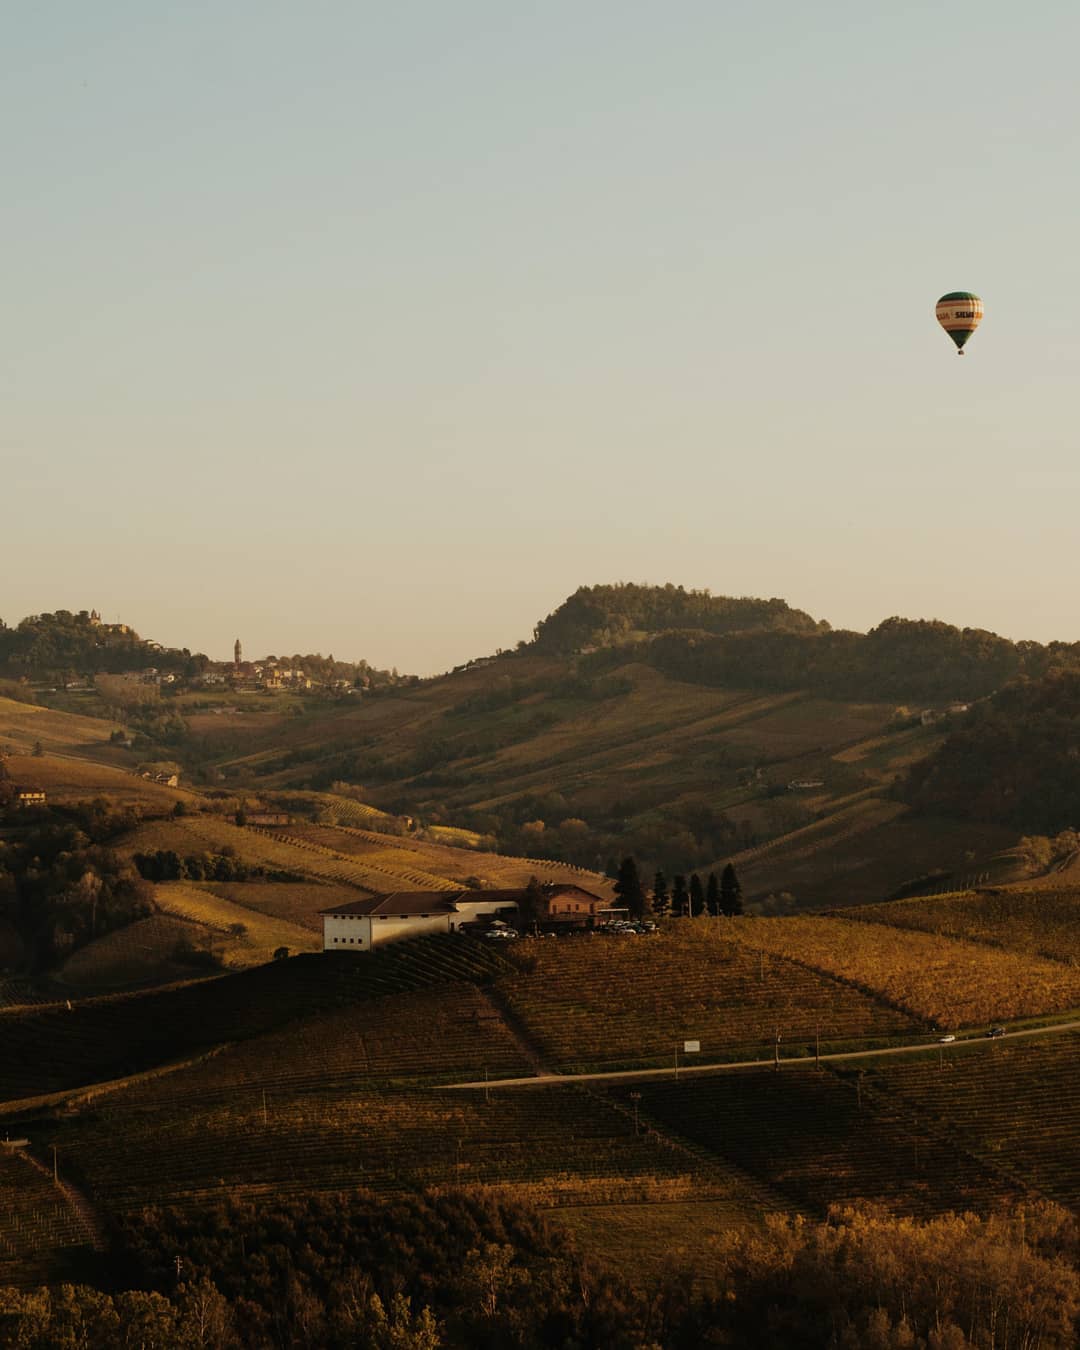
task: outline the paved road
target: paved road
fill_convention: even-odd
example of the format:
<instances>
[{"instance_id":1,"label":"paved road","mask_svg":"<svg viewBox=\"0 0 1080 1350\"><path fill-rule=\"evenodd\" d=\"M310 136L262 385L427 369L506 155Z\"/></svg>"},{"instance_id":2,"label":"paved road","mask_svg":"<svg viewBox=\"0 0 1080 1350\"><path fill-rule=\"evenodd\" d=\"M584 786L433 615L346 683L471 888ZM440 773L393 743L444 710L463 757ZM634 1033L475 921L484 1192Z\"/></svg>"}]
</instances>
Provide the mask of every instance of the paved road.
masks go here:
<instances>
[{"instance_id":1,"label":"paved road","mask_svg":"<svg viewBox=\"0 0 1080 1350\"><path fill-rule=\"evenodd\" d=\"M992 1040L983 1035L960 1038L946 1046L937 1040L884 1048L821 1054L821 1062L857 1061L911 1053L948 1052L965 1045L989 1046L1007 1040L1062 1033L1080 1030L1080 1020L1065 1022L1007 1032L1006 1036ZM563 1086L584 1082L611 1081L644 1081L650 1079L675 1077L674 1064L662 1068L597 1072L578 1074L541 1074L528 1077L496 1079L442 1085L444 1088L473 1090L490 1088ZM696 1075L750 1068L773 1067L775 1060L770 1058L705 1065L697 1065L681 1059L678 1071L679 1075ZM796 1066L816 1063L815 1055L781 1057L781 1066Z\"/></svg>"}]
</instances>

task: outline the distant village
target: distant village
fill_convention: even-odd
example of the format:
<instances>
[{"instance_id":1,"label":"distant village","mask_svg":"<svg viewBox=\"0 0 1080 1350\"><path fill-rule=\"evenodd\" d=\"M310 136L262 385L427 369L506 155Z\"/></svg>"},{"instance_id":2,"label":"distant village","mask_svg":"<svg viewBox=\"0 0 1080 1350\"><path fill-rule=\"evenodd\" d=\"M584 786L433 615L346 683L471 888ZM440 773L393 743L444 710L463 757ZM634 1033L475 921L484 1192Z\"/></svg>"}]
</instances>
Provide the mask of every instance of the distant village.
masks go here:
<instances>
[{"instance_id":1,"label":"distant village","mask_svg":"<svg viewBox=\"0 0 1080 1350\"><path fill-rule=\"evenodd\" d=\"M260 663L243 660L241 641L236 639L233 663L217 663L190 680L191 685L228 686L239 691L270 690L309 691L319 688L345 695L355 695L370 686L370 677L362 676L357 683L341 677L319 682L313 679L303 669L272 658Z\"/></svg>"},{"instance_id":2,"label":"distant village","mask_svg":"<svg viewBox=\"0 0 1080 1350\"><path fill-rule=\"evenodd\" d=\"M328 692L343 696L356 696L371 688L372 675L361 673L354 680L337 676L322 678L313 676L290 660L270 657L262 661L244 660L240 638L235 641L233 661L208 662L205 669L189 675L151 665L112 678L135 684L158 686L182 685L192 688L228 688L238 693L267 691ZM104 623L99 612L93 609L89 615L89 624L114 637L136 637L147 652L165 652L163 645L151 639L138 639L129 625ZM77 677L64 682L64 691L77 692L93 688L90 679Z\"/></svg>"}]
</instances>

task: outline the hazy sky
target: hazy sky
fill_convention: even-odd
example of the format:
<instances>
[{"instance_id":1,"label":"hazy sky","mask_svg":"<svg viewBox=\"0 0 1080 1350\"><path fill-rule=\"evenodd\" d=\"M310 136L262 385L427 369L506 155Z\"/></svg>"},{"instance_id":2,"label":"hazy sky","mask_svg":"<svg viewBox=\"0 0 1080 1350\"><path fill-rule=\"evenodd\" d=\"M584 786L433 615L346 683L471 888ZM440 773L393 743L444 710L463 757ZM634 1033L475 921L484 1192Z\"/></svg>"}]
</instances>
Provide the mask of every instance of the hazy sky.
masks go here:
<instances>
[{"instance_id":1,"label":"hazy sky","mask_svg":"<svg viewBox=\"0 0 1080 1350\"><path fill-rule=\"evenodd\" d=\"M1077 404L1080 333L1078 6L1065 0L909 0L903 5L752 0L439 0L212 0L49 0L9 7L1 29L4 319L0 344L1 617L94 606L159 640L227 656L238 633L248 653L319 650L426 673L515 642L580 583L668 580L730 594L778 595L838 625L866 628L892 613L941 618L1021 637L1076 639ZM933 301L952 288L980 292L987 316L962 361L934 322Z\"/></svg>"}]
</instances>

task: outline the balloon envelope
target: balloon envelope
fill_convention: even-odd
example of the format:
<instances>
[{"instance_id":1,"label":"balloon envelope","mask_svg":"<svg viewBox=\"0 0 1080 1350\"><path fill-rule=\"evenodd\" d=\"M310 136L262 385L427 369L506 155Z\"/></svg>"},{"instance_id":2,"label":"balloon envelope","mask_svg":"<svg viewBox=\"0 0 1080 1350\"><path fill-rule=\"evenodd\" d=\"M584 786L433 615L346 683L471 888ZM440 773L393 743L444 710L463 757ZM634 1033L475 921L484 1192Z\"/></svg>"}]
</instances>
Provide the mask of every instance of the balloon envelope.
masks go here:
<instances>
[{"instance_id":1,"label":"balloon envelope","mask_svg":"<svg viewBox=\"0 0 1080 1350\"><path fill-rule=\"evenodd\" d=\"M973 293L960 291L946 294L937 301L936 314L938 321L955 343L961 356L963 347L977 327L983 316L983 307L981 299Z\"/></svg>"}]
</instances>

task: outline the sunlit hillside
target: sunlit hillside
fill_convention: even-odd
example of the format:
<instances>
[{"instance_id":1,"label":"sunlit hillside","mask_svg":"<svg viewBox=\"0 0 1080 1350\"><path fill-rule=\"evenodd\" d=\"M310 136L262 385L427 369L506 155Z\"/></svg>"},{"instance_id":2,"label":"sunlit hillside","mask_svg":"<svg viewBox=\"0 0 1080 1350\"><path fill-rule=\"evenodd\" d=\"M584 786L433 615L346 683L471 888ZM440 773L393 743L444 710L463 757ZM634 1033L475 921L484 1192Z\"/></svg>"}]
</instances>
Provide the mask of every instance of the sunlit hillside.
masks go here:
<instances>
[{"instance_id":1,"label":"sunlit hillside","mask_svg":"<svg viewBox=\"0 0 1080 1350\"><path fill-rule=\"evenodd\" d=\"M735 858L749 899L789 891L803 907L883 897L923 872L986 871L1016 837L1008 829L918 815L891 796L897 778L941 742L941 728L914 723L908 711L890 702L847 702L796 691L765 693L687 683L633 659L594 676L577 672L577 664L524 653L347 708L315 713L248 739L244 754L210 758L210 775L241 790L265 791L342 780L363 785L367 801L439 825L462 825L499 840L501 851L546 853L595 868L628 850L671 871L704 871Z\"/></svg>"}]
</instances>

